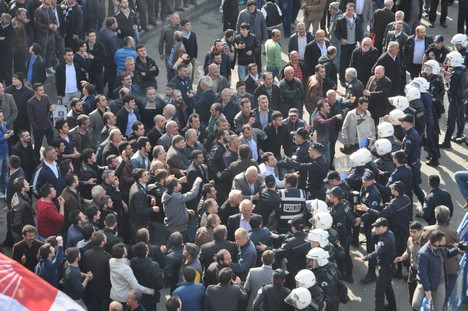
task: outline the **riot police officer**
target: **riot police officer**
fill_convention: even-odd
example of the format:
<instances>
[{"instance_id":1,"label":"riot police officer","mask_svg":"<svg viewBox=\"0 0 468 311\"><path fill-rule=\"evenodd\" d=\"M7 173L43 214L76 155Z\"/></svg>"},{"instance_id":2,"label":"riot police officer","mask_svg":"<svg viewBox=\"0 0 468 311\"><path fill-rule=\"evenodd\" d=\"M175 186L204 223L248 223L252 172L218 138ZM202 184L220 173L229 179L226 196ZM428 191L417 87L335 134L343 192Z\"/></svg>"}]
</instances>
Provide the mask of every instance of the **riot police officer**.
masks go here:
<instances>
[{"instance_id":1,"label":"riot police officer","mask_svg":"<svg viewBox=\"0 0 468 311\"><path fill-rule=\"evenodd\" d=\"M373 252L368 254L364 257L355 257L355 260L361 262L373 260L377 260L380 267L379 276L376 283L375 294L375 310L378 311L387 310L396 311L396 301L391 281L393 276L394 266L393 262L396 257L395 237L389 229L389 223L387 219L383 217L380 217L372 224L373 232L378 238L377 249ZM385 295L389 304L385 305Z\"/></svg>"},{"instance_id":2,"label":"riot police officer","mask_svg":"<svg viewBox=\"0 0 468 311\"><path fill-rule=\"evenodd\" d=\"M360 201L361 203L355 206L357 210L360 204L361 204L377 211L379 211L381 207L381 196L375 184L375 173L367 169L362 178L362 186L360 194ZM366 239L366 250L368 254L369 254L375 251L375 242L372 235L372 223L377 219L373 214L367 213L358 218L359 219L356 221L357 225L360 221L364 221L364 228ZM365 284L372 282L376 279L375 269L376 267L376 261L372 259L369 262L369 268L366 276L360 281Z\"/></svg>"},{"instance_id":3,"label":"riot police officer","mask_svg":"<svg viewBox=\"0 0 468 311\"><path fill-rule=\"evenodd\" d=\"M289 305L284 301L290 293L289 289L283 286L286 278L286 273L280 269L276 269L273 273L272 280L272 284L263 285L259 290L255 299L253 303L252 311L269 310L290 311L291 309ZM263 304L263 308L261 307Z\"/></svg>"},{"instance_id":4,"label":"riot police officer","mask_svg":"<svg viewBox=\"0 0 468 311\"><path fill-rule=\"evenodd\" d=\"M411 200L404 193L405 186L402 182L398 181L390 185L391 193L394 198L387 204L383 210L379 211L373 210L362 204L356 207L361 211L372 214L376 217L384 217L389 221L390 227L395 236L397 253L400 254L404 252L406 248L406 242L409 236L409 224L411 220L412 208ZM398 265L398 270L394 277L402 278L402 266L400 262Z\"/></svg>"},{"instance_id":5,"label":"riot police officer","mask_svg":"<svg viewBox=\"0 0 468 311\"><path fill-rule=\"evenodd\" d=\"M413 116L407 113L405 116L399 119L402 127L405 131L405 136L402 142L403 150L407 157L407 161L408 165L412 167L412 185L413 191L421 204L422 205L424 201L424 193L420 187L421 179L421 164L420 160L421 154L421 137L418 133L413 126Z\"/></svg>"}]
</instances>

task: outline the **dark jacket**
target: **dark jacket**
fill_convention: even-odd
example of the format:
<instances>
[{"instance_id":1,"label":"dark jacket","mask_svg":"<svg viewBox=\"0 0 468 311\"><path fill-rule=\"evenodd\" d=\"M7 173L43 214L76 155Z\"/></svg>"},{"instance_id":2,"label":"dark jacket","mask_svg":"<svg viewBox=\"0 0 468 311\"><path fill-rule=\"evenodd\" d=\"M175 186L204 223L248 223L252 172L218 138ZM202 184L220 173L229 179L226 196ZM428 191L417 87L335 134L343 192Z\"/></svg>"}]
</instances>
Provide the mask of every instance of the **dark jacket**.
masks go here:
<instances>
[{"instance_id":1,"label":"dark jacket","mask_svg":"<svg viewBox=\"0 0 468 311\"><path fill-rule=\"evenodd\" d=\"M116 118L116 125L120 130L124 136L127 128L128 120L128 114L129 114L128 110L124 107L117 113ZM134 109L133 112L135 113L137 121L138 120L140 120L140 115L137 109Z\"/></svg>"},{"instance_id":2,"label":"dark jacket","mask_svg":"<svg viewBox=\"0 0 468 311\"><path fill-rule=\"evenodd\" d=\"M403 63L407 68L411 68L413 66L414 62L413 56L414 52L415 40L415 35L411 35L406 41L405 45L404 45L402 54L404 58L403 59ZM433 39L431 36L427 35L424 37L425 43L424 51L426 51L430 44L433 43ZM422 58L420 61L422 62ZM417 0L412 0L415 1Z\"/></svg>"},{"instance_id":3,"label":"dark jacket","mask_svg":"<svg viewBox=\"0 0 468 311\"><path fill-rule=\"evenodd\" d=\"M65 96L66 78L66 66L65 62L61 62L56 68L55 79L57 92L57 96ZM86 79L80 67L80 66L75 63L73 63L75 70L76 76L77 88L80 92L82 90L81 81Z\"/></svg>"},{"instance_id":4,"label":"dark jacket","mask_svg":"<svg viewBox=\"0 0 468 311\"><path fill-rule=\"evenodd\" d=\"M286 265L287 269L291 275L294 275L302 269L306 269L306 262L304 259L307 254L311 248L309 243L304 241L308 233L302 231L297 231L294 235L287 238L284 242L281 247L276 250L276 262L279 266L286 257L287 261L288 261Z\"/></svg>"},{"instance_id":5,"label":"dark jacket","mask_svg":"<svg viewBox=\"0 0 468 311\"><path fill-rule=\"evenodd\" d=\"M383 78L377 81L374 76L371 76L367 84L366 89L370 91L371 95L369 97L369 110L374 120L379 120L377 119L389 113L390 108L389 104L388 99L391 95L392 83L389 78L384 76Z\"/></svg>"},{"instance_id":6,"label":"dark jacket","mask_svg":"<svg viewBox=\"0 0 468 311\"><path fill-rule=\"evenodd\" d=\"M89 281L87 286L85 292L89 295L107 299L109 297L110 293L111 284L110 280L110 276L109 259L113 257L102 247L95 246L91 249L85 251L83 255L80 263L82 270L87 272L90 271L92 272L94 277L93 280ZM109 239L107 243L110 243Z\"/></svg>"},{"instance_id":7,"label":"dark jacket","mask_svg":"<svg viewBox=\"0 0 468 311\"><path fill-rule=\"evenodd\" d=\"M138 77L139 85L140 89L145 93L146 88L150 86L155 87L157 90L157 85L156 78L159 74L159 68L151 57L146 57L146 62L142 62L138 56L135 63L135 72ZM150 71L150 67L156 67L156 70Z\"/></svg>"},{"instance_id":8,"label":"dark jacket","mask_svg":"<svg viewBox=\"0 0 468 311\"><path fill-rule=\"evenodd\" d=\"M136 278L139 284L146 287L151 288L155 290L155 294L151 295L143 294L143 303L148 302L159 302L160 295L159 290L164 287L163 276L161 269L158 263L153 261L148 257L137 257L130 260L131 267Z\"/></svg>"},{"instance_id":9,"label":"dark jacket","mask_svg":"<svg viewBox=\"0 0 468 311\"><path fill-rule=\"evenodd\" d=\"M216 97L214 91L210 89L196 95L195 98L193 105L193 108L195 108L200 116L200 121L201 121L203 125L207 126L210 118L210 111L209 111L212 104L216 101Z\"/></svg>"},{"instance_id":10,"label":"dark jacket","mask_svg":"<svg viewBox=\"0 0 468 311\"><path fill-rule=\"evenodd\" d=\"M21 165L24 171L27 180L31 180L32 177L34 172L35 166L35 160L34 160L32 144L30 143L25 147L24 148L20 141L13 146L11 155L14 155L18 156L21 160Z\"/></svg>"},{"instance_id":11,"label":"dark jacket","mask_svg":"<svg viewBox=\"0 0 468 311\"><path fill-rule=\"evenodd\" d=\"M308 69L310 74L314 73L315 71L315 67L318 63L318 60L322 55L321 51L317 44L316 40L313 40L306 45L304 56L304 61ZM327 49L330 45L329 41L325 39L325 45Z\"/></svg>"},{"instance_id":12,"label":"dark jacket","mask_svg":"<svg viewBox=\"0 0 468 311\"><path fill-rule=\"evenodd\" d=\"M129 8L130 12L128 19L123 12L119 10L114 16L116 19L118 23L118 28L120 31L120 33L118 33L118 37L122 39L123 39L127 36L129 36L134 37L135 35L133 27L133 25L139 25L139 22L136 14L133 10Z\"/></svg>"},{"instance_id":13,"label":"dark jacket","mask_svg":"<svg viewBox=\"0 0 468 311\"><path fill-rule=\"evenodd\" d=\"M435 209L437 206L444 205L448 207L450 211L450 215L452 218L454 208L451 196L449 192L445 190L438 188L431 189L430 193L425 197L423 207L424 218L430 226L436 223L435 214Z\"/></svg>"},{"instance_id":14,"label":"dark jacket","mask_svg":"<svg viewBox=\"0 0 468 311\"><path fill-rule=\"evenodd\" d=\"M172 293L177 286L179 275L179 271L185 257L182 253L182 248L175 249L171 247L165 257L166 265L164 269L164 278L166 286L170 286L170 293Z\"/></svg>"},{"instance_id":15,"label":"dark jacket","mask_svg":"<svg viewBox=\"0 0 468 311\"><path fill-rule=\"evenodd\" d=\"M403 77L403 72L401 64L401 60L400 55L396 56L395 60L387 53L385 53L380 56L372 69L374 72L375 67L379 65L384 66L385 70L385 76L389 78L392 83L391 96L399 95L401 86L400 82Z\"/></svg>"},{"instance_id":16,"label":"dark jacket","mask_svg":"<svg viewBox=\"0 0 468 311\"><path fill-rule=\"evenodd\" d=\"M336 27L334 33L337 39L339 40L348 38L346 16L344 15L342 16L344 17L336 22ZM356 43L361 42L364 36L363 32L362 31L362 24L363 22L361 18L357 17L355 19L355 35Z\"/></svg>"},{"instance_id":17,"label":"dark jacket","mask_svg":"<svg viewBox=\"0 0 468 311\"><path fill-rule=\"evenodd\" d=\"M200 248L200 252L199 257L201 262L205 269L213 262L215 261L213 258L219 250L224 249L228 250L230 253L232 258L236 258L238 250L236 245L234 242L227 240L218 241L214 240L214 241L204 244Z\"/></svg>"},{"instance_id":18,"label":"dark jacket","mask_svg":"<svg viewBox=\"0 0 468 311\"><path fill-rule=\"evenodd\" d=\"M272 110L276 110L281 111L282 103L282 101L279 87L275 84L273 84L272 87L272 96L271 100L269 99L269 106ZM258 103L257 102L258 98L260 95L264 95L268 97L269 98L268 93L264 84L262 84L256 88L253 94L255 102L256 103L252 103L252 108L255 107L253 106L258 107Z\"/></svg>"},{"instance_id":19,"label":"dark jacket","mask_svg":"<svg viewBox=\"0 0 468 311\"><path fill-rule=\"evenodd\" d=\"M39 55L36 59L36 60L33 66L32 73L31 83L32 86L36 83L44 83L46 80L46 66L44 61L42 57ZM31 60L31 56L29 54L27 62L26 69L28 69Z\"/></svg>"},{"instance_id":20,"label":"dark jacket","mask_svg":"<svg viewBox=\"0 0 468 311\"><path fill-rule=\"evenodd\" d=\"M13 212L13 218L11 226L11 230L17 234L22 236L22 230L25 225L30 225L35 226L34 211L31 205L31 199L27 195L23 195L19 193L15 193L11 201L11 205Z\"/></svg>"},{"instance_id":21,"label":"dark jacket","mask_svg":"<svg viewBox=\"0 0 468 311\"><path fill-rule=\"evenodd\" d=\"M379 53L377 49L372 47L370 49L368 52L363 52L361 47L354 49L351 56L350 67L357 69L357 78L365 85L366 85L370 77L373 73L372 69L375 63L379 57Z\"/></svg>"},{"instance_id":22,"label":"dark jacket","mask_svg":"<svg viewBox=\"0 0 468 311\"><path fill-rule=\"evenodd\" d=\"M298 35L299 34L295 33L289 38L288 45L288 53L289 53L294 50L294 51L298 51ZM306 34L307 40L306 38L307 43L308 43L314 40L314 35L309 32L306 32Z\"/></svg>"},{"instance_id":23,"label":"dark jacket","mask_svg":"<svg viewBox=\"0 0 468 311\"><path fill-rule=\"evenodd\" d=\"M236 49L238 65L246 66L250 63L255 63L255 55L259 54L261 50L261 47L257 38L254 34L250 33L247 37L244 37L240 34L234 37L234 44L240 44L241 42L245 43L245 49ZM246 51L252 51L252 54L250 56L246 55Z\"/></svg>"}]
</instances>

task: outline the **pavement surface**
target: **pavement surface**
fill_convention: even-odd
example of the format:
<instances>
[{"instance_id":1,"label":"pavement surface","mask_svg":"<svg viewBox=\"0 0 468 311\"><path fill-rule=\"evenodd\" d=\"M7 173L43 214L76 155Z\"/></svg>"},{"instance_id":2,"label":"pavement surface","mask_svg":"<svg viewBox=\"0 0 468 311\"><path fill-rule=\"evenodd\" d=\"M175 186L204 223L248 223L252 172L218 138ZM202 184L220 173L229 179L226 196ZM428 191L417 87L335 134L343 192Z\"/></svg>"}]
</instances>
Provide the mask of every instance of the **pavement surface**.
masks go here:
<instances>
[{"instance_id":1,"label":"pavement surface","mask_svg":"<svg viewBox=\"0 0 468 311\"><path fill-rule=\"evenodd\" d=\"M447 190L451 193L455 209L450 227L456 229L466 212L461 208L465 202L454 180L454 173L460 170L468 170L467 158L468 150L465 145L452 144L452 149L442 151L441 165L436 169L422 164L422 189L428 193L427 176L437 173L441 178L441 187ZM215 39L223 37L221 15L218 11L214 0L200 1L200 5L196 7L192 5L180 16L191 19L192 31L197 34L199 50L194 82L198 82L203 73L202 64L205 56ZM353 284L348 284L351 301L347 305L340 305L340 310L352 310L369 311L374 310L374 298L375 282L364 286L358 282L367 273L367 266L355 262L353 276L355 280ZM162 23L158 21L159 25L142 34L140 42L146 45L149 56L155 60L160 69L160 73L157 79L160 93L164 96L164 87L166 83L165 67L159 56L157 46L162 27ZM456 3L449 7L447 20L448 28L442 28L437 21L435 29L427 28L428 34L434 36L441 33L445 38L445 44L450 47L450 39L456 32L456 20L458 4ZM397 300L398 310L411 310L408 300L407 287L405 280L393 279L393 286ZM5 212L0 207L0 241L4 240L6 224ZM46 92L53 100L57 97L53 78L50 78L46 86ZM165 310L165 303L169 293L168 289L162 289L161 301L158 305L158 310ZM280 42L283 48L282 60L287 61L287 50L288 38L282 38ZM352 254L358 256L366 253L362 247L356 248L352 247ZM234 86L237 79L237 68L233 72L231 84ZM445 129L445 118L440 121L441 128ZM428 27L428 23L425 18L421 23ZM12 251L5 247L4 252L8 254ZM341 146L339 142L336 147L337 149ZM337 156L342 155L337 150ZM461 310L468 310L464 306ZM303 119L308 120L307 115ZM427 156L423 151L423 157ZM298 19L301 20L301 14ZM425 220L417 219L423 222Z\"/></svg>"}]
</instances>

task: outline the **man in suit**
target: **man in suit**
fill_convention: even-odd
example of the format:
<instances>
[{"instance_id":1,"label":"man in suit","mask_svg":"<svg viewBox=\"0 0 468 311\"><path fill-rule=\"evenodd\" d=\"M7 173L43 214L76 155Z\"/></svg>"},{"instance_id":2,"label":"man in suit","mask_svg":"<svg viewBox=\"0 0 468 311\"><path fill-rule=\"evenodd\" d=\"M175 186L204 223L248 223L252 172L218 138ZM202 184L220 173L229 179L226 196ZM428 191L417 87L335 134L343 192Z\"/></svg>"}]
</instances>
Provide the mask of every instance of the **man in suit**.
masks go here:
<instances>
[{"instance_id":1,"label":"man in suit","mask_svg":"<svg viewBox=\"0 0 468 311\"><path fill-rule=\"evenodd\" d=\"M292 35L289 39L288 46L288 53L291 53L291 51L297 51L299 55L299 59L303 61L304 60L304 56L307 44L314 40L314 35L305 29L305 23L301 22L299 22L296 27L296 33Z\"/></svg>"},{"instance_id":2,"label":"man in suit","mask_svg":"<svg viewBox=\"0 0 468 311\"><path fill-rule=\"evenodd\" d=\"M356 43L360 42L363 38L364 34L362 30L362 19L355 15L355 3L348 3L346 6L346 11L342 19L338 20L336 26L334 33L336 37L340 42L341 53L340 54L340 66L339 79L343 85L345 78L345 71L348 67L350 62L352 53L356 46ZM347 31L354 31L354 36L350 36Z\"/></svg>"},{"instance_id":3,"label":"man in suit","mask_svg":"<svg viewBox=\"0 0 468 311\"><path fill-rule=\"evenodd\" d=\"M134 108L136 107L135 97L132 95L125 95L123 99L124 105L118 113L117 112L116 119L117 117L116 124L120 130L126 137L132 133L132 126L135 121L140 120L140 116L138 110Z\"/></svg>"},{"instance_id":4,"label":"man in suit","mask_svg":"<svg viewBox=\"0 0 468 311\"><path fill-rule=\"evenodd\" d=\"M185 147L186 143L184 137L180 135L175 135L172 140L172 144L167 153L167 162L171 168L171 172L177 177L179 178L185 175L182 173L187 170L190 164L189 160L185 153Z\"/></svg>"},{"instance_id":5,"label":"man in suit","mask_svg":"<svg viewBox=\"0 0 468 311\"><path fill-rule=\"evenodd\" d=\"M325 30L317 30L315 35L315 39L309 43L307 45L305 49L304 58L305 63L307 68L312 71L318 63L319 57L327 54L327 49L330 45L330 43L325 37Z\"/></svg>"},{"instance_id":6,"label":"man in suit","mask_svg":"<svg viewBox=\"0 0 468 311\"><path fill-rule=\"evenodd\" d=\"M263 129L268 123L271 123L272 115L273 111L269 106L269 100L267 96L265 95L261 95L257 98L258 100L258 107L253 110L254 115L255 113L255 117L256 121L255 124L259 129ZM282 103L280 107L274 107L277 108L281 108ZM276 109L274 110L278 110L282 111L280 109Z\"/></svg>"},{"instance_id":7,"label":"man in suit","mask_svg":"<svg viewBox=\"0 0 468 311\"><path fill-rule=\"evenodd\" d=\"M401 47L403 47L408 39L408 35L403 31L404 27L404 22L402 21L397 21L393 30L388 31L386 35L383 40L382 47L383 52L386 52L388 48L388 44L393 41L394 41L398 42ZM401 59L401 55L402 51L398 51L400 52L398 53Z\"/></svg>"},{"instance_id":8,"label":"man in suit","mask_svg":"<svg viewBox=\"0 0 468 311\"><path fill-rule=\"evenodd\" d=\"M388 114L390 109L388 98L391 93L392 83L390 79L385 76L385 68L379 65L375 67L374 71L374 75L370 77L365 90L364 90L363 94L369 98L369 104L368 109L371 115L374 120L376 127L379 122L379 118L384 116Z\"/></svg>"},{"instance_id":9,"label":"man in suit","mask_svg":"<svg viewBox=\"0 0 468 311\"><path fill-rule=\"evenodd\" d=\"M198 177L202 178L203 184L209 183L209 176L207 167L204 163L204 153L200 150L193 150L191 157L192 161L189 166L187 170L187 182L190 190L196 178ZM200 192L201 194L202 189L201 187Z\"/></svg>"},{"instance_id":10,"label":"man in suit","mask_svg":"<svg viewBox=\"0 0 468 311\"><path fill-rule=\"evenodd\" d=\"M81 69L79 65L74 62L74 54L72 49L67 47L64 53L64 60L57 66L56 71L55 78L57 93L57 99L61 101L68 109L68 105L72 98L81 98L82 82L85 78ZM67 83L67 79L71 79L71 81L76 81L76 85L70 85L70 83Z\"/></svg>"},{"instance_id":11,"label":"man in suit","mask_svg":"<svg viewBox=\"0 0 468 311\"><path fill-rule=\"evenodd\" d=\"M409 37L405 44L403 48L403 61L402 59L403 64L411 76L411 79L418 77L421 71L424 54L416 53L421 49L415 49L416 44L415 40L424 40L424 51L426 51L430 44L433 43L433 37L426 35L426 28L421 25L416 27L415 34Z\"/></svg>"},{"instance_id":12,"label":"man in suit","mask_svg":"<svg viewBox=\"0 0 468 311\"><path fill-rule=\"evenodd\" d=\"M282 105L282 101L279 87L274 83L274 77L271 72L265 71L262 76L264 83L256 88L253 94L255 100L252 104L252 108L254 107L258 107L258 99L261 94L267 96L270 107L274 110L280 110Z\"/></svg>"},{"instance_id":13,"label":"man in suit","mask_svg":"<svg viewBox=\"0 0 468 311\"><path fill-rule=\"evenodd\" d=\"M249 298L247 307L247 311L253 311L253 302L257 295L257 293L262 286L266 284L271 284L273 275L273 270L272 266L275 261L275 255L273 251L269 250L265 250L262 255L261 260L263 264L261 267L251 268L247 276L244 288L249 295Z\"/></svg>"},{"instance_id":14,"label":"man in suit","mask_svg":"<svg viewBox=\"0 0 468 311\"><path fill-rule=\"evenodd\" d=\"M391 96L396 96L402 93L402 84L405 84L405 82L398 82L403 80L403 71L401 67L401 59L399 55L399 48L400 46L398 42L393 41L388 44L387 52L381 55L374 66L373 70L375 70L375 67L380 65L385 68L385 75L392 81Z\"/></svg>"},{"instance_id":15,"label":"man in suit","mask_svg":"<svg viewBox=\"0 0 468 311\"><path fill-rule=\"evenodd\" d=\"M362 40L360 47L358 47L354 50L352 54L349 66L355 68L358 73L358 78L365 86L369 79L372 74L372 68L375 63L380 55L378 51L375 47L372 47L372 40L367 37Z\"/></svg>"},{"instance_id":16,"label":"man in suit","mask_svg":"<svg viewBox=\"0 0 468 311\"><path fill-rule=\"evenodd\" d=\"M83 38L83 13L81 7L78 5L76 0L67 0L67 5L64 16L66 28L65 41L65 46L72 48L75 51L77 47L77 39Z\"/></svg>"},{"instance_id":17,"label":"man in suit","mask_svg":"<svg viewBox=\"0 0 468 311\"><path fill-rule=\"evenodd\" d=\"M249 93L253 94L256 88L260 85L261 85L261 81L259 78L257 65L254 63L250 63L248 66L248 70L249 74L244 78L244 80L246 87L246 91Z\"/></svg>"},{"instance_id":18,"label":"man in suit","mask_svg":"<svg viewBox=\"0 0 468 311\"><path fill-rule=\"evenodd\" d=\"M374 24L373 28L374 32L374 47L378 50L380 55L382 52L382 43L385 38L385 29L389 23L395 20L395 13L391 10L394 4L393 0L384 0L384 8L377 9L374 14Z\"/></svg>"},{"instance_id":19,"label":"man in suit","mask_svg":"<svg viewBox=\"0 0 468 311\"><path fill-rule=\"evenodd\" d=\"M161 136L158 141L158 145L162 145L167 152L172 145L172 141L173 137L177 135L179 127L176 121L170 121L166 123L166 133Z\"/></svg>"},{"instance_id":20,"label":"man in suit","mask_svg":"<svg viewBox=\"0 0 468 311\"><path fill-rule=\"evenodd\" d=\"M215 262L214 257L220 250L224 249L228 250L232 258L236 258L237 252L238 252L237 247L235 243L227 239L227 227L224 225L219 225L214 228L213 235L214 241L205 244L201 246L200 251L199 257L202 264L206 270L212 262Z\"/></svg>"},{"instance_id":21,"label":"man in suit","mask_svg":"<svg viewBox=\"0 0 468 311\"><path fill-rule=\"evenodd\" d=\"M239 228L244 228L248 233L252 229L250 225L249 221L252 215L254 215L252 212L253 208L253 204L251 200L245 199L240 202L239 208L240 212L236 214L229 217L227 225L228 231L228 239L235 242L235 231Z\"/></svg>"},{"instance_id":22,"label":"man in suit","mask_svg":"<svg viewBox=\"0 0 468 311\"><path fill-rule=\"evenodd\" d=\"M21 161L21 165L24 171L24 174L27 180L31 180L35 169L35 163L32 144L31 143L31 136L28 130L21 129L18 134L19 140L13 147L11 154L19 157Z\"/></svg>"},{"instance_id":23,"label":"man in suit","mask_svg":"<svg viewBox=\"0 0 468 311\"><path fill-rule=\"evenodd\" d=\"M216 101L215 91L213 89L213 82L211 78L207 76L203 76L200 81L200 87L202 91L194 97L193 106L197 111L199 115L200 120L203 126L208 126L209 120L211 115L210 110L211 105Z\"/></svg>"},{"instance_id":24,"label":"man in suit","mask_svg":"<svg viewBox=\"0 0 468 311\"><path fill-rule=\"evenodd\" d=\"M149 173L144 169L138 168L133 170L133 176L135 183L131 187L129 193L129 206L130 222L132 226L132 235L131 233L132 240L135 240L135 236L138 229L143 228L147 228L148 224L149 216L153 211L157 213L160 211L160 207L156 206L151 206L146 192L146 186L148 182L149 178Z\"/></svg>"},{"instance_id":25,"label":"man in suit","mask_svg":"<svg viewBox=\"0 0 468 311\"><path fill-rule=\"evenodd\" d=\"M262 140L266 139L266 135L264 131L257 128L253 128L250 124L244 124L246 125L242 126L240 138L242 144L248 145L250 148L251 154L251 158L256 161L258 161L260 157L259 152L260 151L259 146L258 139Z\"/></svg>"},{"instance_id":26,"label":"man in suit","mask_svg":"<svg viewBox=\"0 0 468 311\"><path fill-rule=\"evenodd\" d=\"M232 189L240 190L242 192L243 198L254 201L258 201L262 183L263 183L263 179L259 173L257 167L251 166L244 173L240 173L235 176L233 182Z\"/></svg>"},{"instance_id":27,"label":"man in suit","mask_svg":"<svg viewBox=\"0 0 468 311\"><path fill-rule=\"evenodd\" d=\"M110 111L110 109L107 105L107 100L105 96L103 95L99 95L95 97L96 109L92 111L89 115L90 121L90 128L92 128L94 133L98 134L99 135L104 127L105 125L103 120L103 116L105 112Z\"/></svg>"},{"instance_id":28,"label":"man in suit","mask_svg":"<svg viewBox=\"0 0 468 311\"><path fill-rule=\"evenodd\" d=\"M226 182L227 185L232 184L232 179L240 173L244 172L248 168L252 166L258 168L258 163L251 158L251 150L249 145L243 144L238 149L238 153L239 159L233 162L222 172L220 176L220 180Z\"/></svg>"}]
</instances>

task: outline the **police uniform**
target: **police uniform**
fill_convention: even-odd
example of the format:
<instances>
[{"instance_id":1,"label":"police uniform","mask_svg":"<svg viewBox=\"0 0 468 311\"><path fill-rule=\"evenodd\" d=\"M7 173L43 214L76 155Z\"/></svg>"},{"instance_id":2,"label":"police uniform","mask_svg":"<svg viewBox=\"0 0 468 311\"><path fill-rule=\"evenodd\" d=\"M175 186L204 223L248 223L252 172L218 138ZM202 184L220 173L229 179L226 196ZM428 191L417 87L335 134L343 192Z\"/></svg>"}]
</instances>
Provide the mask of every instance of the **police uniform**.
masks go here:
<instances>
[{"instance_id":1,"label":"police uniform","mask_svg":"<svg viewBox=\"0 0 468 311\"><path fill-rule=\"evenodd\" d=\"M267 284L264 285L258 290L257 295L253 303L252 311L269 310L290 311L291 307L283 300L288 296L291 291L287 288L282 285ZM273 279L280 282L285 280L285 273L280 269L276 269L273 273ZM261 307L263 303L263 308Z\"/></svg>"},{"instance_id":2,"label":"police uniform","mask_svg":"<svg viewBox=\"0 0 468 311\"><path fill-rule=\"evenodd\" d=\"M431 93L433 100L432 104L433 109L434 121L433 140L436 142L437 158L440 158L440 151L438 146L440 130L439 124L438 120L441 118L445 111L443 103L443 98L445 93L444 84L441 76L432 74L429 79L429 92Z\"/></svg>"},{"instance_id":3,"label":"police uniform","mask_svg":"<svg viewBox=\"0 0 468 311\"><path fill-rule=\"evenodd\" d=\"M442 48L441 49L437 49L435 46L435 43L431 43L428 47L425 52L425 54L428 58L429 59L435 59L438 63L442 63L444 62L447 55L450 51L446 46L442 46ZM431 57L432 55L433 57L433 58Z\"/></svg>"},{"instance_id":4,"label":"police uniform","mask_svg":"<svg viewBox=\"0 0 468 311\"><path fill-rule=\"evenodd\" d=\"M405 136L402 142L403 149L407 157L407 163L411 166L412 170L412 183L413 191L416 195L420 203L422 204L424 200L424 194L420 187L421 179L421 164L420 160L421 154L421 137L413 126L405 132ZM405 118L408 120L408 116L407 114L404 118L400 118L400 121L405 121Z\"/></svg>"},{"instance_id":5,"label":"police uniform","mask_svg":"<svg viewBox=\"0 0 468 311\"><path fill-rule=\"evenodd\" d=\"M438 158L438 152L436 146L438 144L438 140L434 142L434 133L433 135L434 127L434 123L436 119L434 118L433 109L432 97L430 93L426 92L421 92L421 100L423 104L425 114L426 124L424 144L434 164L439 162L436 162Z\"/></svg>"},{"instance_id":6,"label":"police uniform","mask_svg":"<svg viewBox=\"0 0 468 311\"><path fill-rule=\"evenodd\" d=\"M306 163L311 161L308 150L310 146L310 141L306 140L303 144L297 146L297 147L296 151L292 157L292 159L300 163ZM307 177L307 172L305 171L299 171L299 173L298 188L303 189L307 188L306 187Z\"/></svg>"},{"instance_id":7,"label":"police uniform","mask_svg":"<svg viewBox=\"0 0 468 311\"><path fill-rule=\"evenodd\" d=\"M394 264L393 262L396 257L395 236L391 231L387 230L387 231L378 236L378 240L377 247L375 251L365 256L363 260L377 260L380 267L379 274L376 284L375 295L375 310L378 311L387 310L385 307L385 295L391 308L396 311L396 301L391 282L394 271ZM376 222L372 224L374 227L381 226L389 226L388 221L384 218L379 218Z\"/></svg>"},{"instance_id":8,"label":"police uniform","mask_svg":"<svg viewBox=\"0 0 468 311\"><path fill-rule=\"evenodd\" d=\"M322 267L319 267L312 270L315 275L317 285L322 289L324 297L324 302L325 300L327 306L326 309L328 311L333 311L338 310L339 303L337 295L337 284L334 275L336 275L338 272L333 262L329 262Z\"/></svg>"},{"instance_id":9,"label":"police uniform","mask_svg":"<svg viewBox=\"0 0 468 311\"><path fill-rule=\"evenodd\" d=\"M349 281L352 277L352 270L353 266L351 257L349 252L350 250L352 229L354 225L354 215L353 210L350 205L346 200L341 200L338 204L333 207L331 211L331 214L333 218L333 228L335 228L338 233L340 243L343 249L342 252L343 252L341 256L337 256L337 262L339 269L343 276L349 278Z\"/></svg>"},{"instance_id":10,"label":"police uniform","mask_svg":"<svg viewBox=\"0 0 468 311\"><path fill-rule=\"evenodd\" d=\"M284 258L288 259L286 265L289 274L287 278L287 286L295 286L294 276L301 270L306 268L306 261L305 259L307 254L311 248L309 243L304 241L308 234L302 230L296 232L291 236L286 237L281 247L276 250L276 263L280 266Z\"/></svg>"},{"instance_id":11,"label":"police uniform","mask_svg":"<svg viewBox=\"0 0 468 311\"><path fill-rule=\"evenodd\" d=\"M281 203L276 210L276 217L278 222L277 227L278 233L283 234L289 231L291 226L289 222L296 216L305 216L306 209L305 205L306 197L305 191L301 189L295 188L289 188L287 189L282 189L278 191L279 196L281 200Z\"/></svg>"},{"instance_id":12,"label":"police uniform","mask_svg":"<svg viewBox=\"0 0 468 311\"><path fill-rule=\"evenodd\" d=\"M405 186L405 193L411 200L412 196L412 171L411 167L406 164L400 166L397 166L395 169L391 174L389 178L387 183L387 187L390 187L389 186L397 181L401 181Z\"/></svg>"},{"instance_id":13,"label":"police uniform","mask_svg":"<svg viewBox=\"0 0 468 311\"><path fill-rule=\"evenodd\" d=\"M308 163L301 163L292 159L286 158L285 162L288 166L300 171L307 172L308 176L307 183L307 195L308 199L317 199L325 201L326 194L326 189L325 184L323 180L326 178L328 170L328 161L321 155ZM320 152L324 152L324 146L320 143L314 143L310 145L315 149Z\"/></svg>"}]
</instances>

